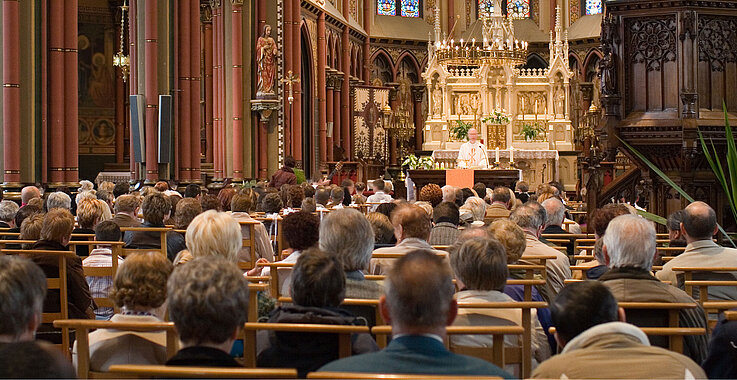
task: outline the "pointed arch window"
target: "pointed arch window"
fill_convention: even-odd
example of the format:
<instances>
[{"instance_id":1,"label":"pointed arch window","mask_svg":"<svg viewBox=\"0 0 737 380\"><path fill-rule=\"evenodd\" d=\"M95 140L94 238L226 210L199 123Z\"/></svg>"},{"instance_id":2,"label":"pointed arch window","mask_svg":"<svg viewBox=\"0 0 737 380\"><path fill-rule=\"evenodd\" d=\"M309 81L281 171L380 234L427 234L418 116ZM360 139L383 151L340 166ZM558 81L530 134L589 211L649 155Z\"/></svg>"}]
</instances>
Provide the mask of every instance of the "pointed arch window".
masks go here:
<instances>
[{"instance_id":1,"label":"pointed arch window","mask_svg":"<svg viewBox=\"0 0 737 380\"><path fill-rule=\"evenodd\" d=\"M585 0L585 14L588 15L598 14L602 13L602 0Z\"/></svg>"},{"instance_id":2,"label":"pointed arch window","mask_svg":"<svg viewBox=\"0 0 737 380\"><path fill-rule=\"evenodd\" d=\"M394 16L399 16L413 18L418 18L422 17L421 6L422 5L421 0L377 0L377 15Z\"/></svg>"},{"instance_id":3,"label":"pointed arch window","mask_svg":"<svg viewBox=\"0 0 737 380\"><path fill-rule=\"evenodd\" d=\"M531 17L530 0L507 0L507 15L515 19L523 19Z\"/></svg>"},{"instance_id":4,"label":"pointed arch window","mask_svg":"<svg viewBox=\"0 0 737 380\"><path fill-rule=\"evenodd\" d=\"M490 17L493 13L494 9L494 4L493 0L478 0L477 15L478 19L486 18Z\"/></svg>"}]
</instances>

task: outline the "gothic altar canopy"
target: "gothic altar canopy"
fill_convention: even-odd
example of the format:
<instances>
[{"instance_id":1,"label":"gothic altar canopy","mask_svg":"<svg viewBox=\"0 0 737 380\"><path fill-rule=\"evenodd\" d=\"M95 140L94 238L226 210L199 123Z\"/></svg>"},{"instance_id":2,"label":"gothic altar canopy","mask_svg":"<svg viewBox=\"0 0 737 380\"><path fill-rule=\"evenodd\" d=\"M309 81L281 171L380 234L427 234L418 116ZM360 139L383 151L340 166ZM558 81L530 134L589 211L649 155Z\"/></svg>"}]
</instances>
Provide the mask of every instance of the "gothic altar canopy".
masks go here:
<instances>
[{"instance_id":1,"label":"gothic altar canopy","mask_svg":"<svg viewBox=\"0 0 737 380\"><path fill-rule=\"evenodd\" d=\"M513 157L517 158L515 165L523 171L523 179L533 185L557 178L557 160L547 160L548 157L557 157L557 151L573 151L573 131L569 112L570 80L573 74L569 69L567 32L562 29L560 8L556 9L555 35L551 32L549 45L550 65L543 69L528 69L516 67L526 61L527 42L515 40L513 21L501 14L499 1L495 1L494 11L489 18L480 19L483 41L455 41L441 38L440 26L436 21L434 41L429 45L428 67L422 75L426 82L429 101L428 117L425 124L423 149L436 151L435 158L442 158L441 167L454 167L452 160L448 160L466 139L455 136L454 129L460 125L473 126L479 131L479 137L489 150L502 150L500 157L510 158L509 149L514 150ZM493 151L488 153L493 165L496 156Z\"/></svg>"}]
</instances>

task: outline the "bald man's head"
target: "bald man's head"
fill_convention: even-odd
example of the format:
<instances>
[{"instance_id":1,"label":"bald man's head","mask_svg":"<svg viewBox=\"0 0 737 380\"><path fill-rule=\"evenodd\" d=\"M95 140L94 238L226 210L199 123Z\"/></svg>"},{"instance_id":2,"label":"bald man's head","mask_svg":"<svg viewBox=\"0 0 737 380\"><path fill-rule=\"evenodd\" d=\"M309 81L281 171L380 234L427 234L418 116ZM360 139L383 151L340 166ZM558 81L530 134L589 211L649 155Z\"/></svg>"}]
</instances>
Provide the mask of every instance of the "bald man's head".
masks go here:
<instances>
[{"instance_id":1,"label":"bald man's head","mask_svg":"<svg viewBox=\"0 0 737 380\"><path fill-rule=\"evenodd\" d=\"M31 199L36 198L41 198L40 191L36 186L27 186L21 189L21 200L23 204L27 204Z\"/></svg>"},{"instance_id":2,"label":"bald man's head","mask_svg":"<svg viewBox=\"0 0 737 380\"><path fill-rule=\"evenodd\" d=\"M694 202L685 208L684 212L682 225L687 237L693 240L710 240L714 234L717 227L717 220L715 211L707 204L703 202Z\"/></svg>"}]
</instances>

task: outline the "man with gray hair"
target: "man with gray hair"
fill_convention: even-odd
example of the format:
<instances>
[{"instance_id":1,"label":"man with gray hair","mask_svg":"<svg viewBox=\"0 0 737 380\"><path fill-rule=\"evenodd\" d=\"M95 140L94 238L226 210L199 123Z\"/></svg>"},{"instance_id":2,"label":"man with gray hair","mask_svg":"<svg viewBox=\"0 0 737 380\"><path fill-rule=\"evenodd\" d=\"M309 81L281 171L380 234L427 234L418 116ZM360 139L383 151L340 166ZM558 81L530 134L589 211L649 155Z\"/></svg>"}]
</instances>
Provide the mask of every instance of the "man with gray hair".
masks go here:
<instances>
[{"instance_id":1,"label":"man with gray hair","mask_svg":"<svg viewBox=\"0 0 737 380\"><path fill-rule=\"evenodd\" d=\"M370 223L362 213L354 209L339 209L328 214L320 223L319 236L319 247L322 251L335 256L341 261L346 277L346 291L345 298L378 299L383 292L383 288L377 282L365 280L363 271L368 269L374 245L374 233Z\"/></svg>"},{"instance_id":2,"label":"man with gray hair","mask_svg":"<svg viewBox=\"0 0 737 380\"><path fill-rule=\"evenodd\" d=\"M623 215L615 218L609 223L603 238L603 254L609 271L599 278L611 291L618 302L650 302L695 304L696 308L681 309L679 316L680 327L707 328L706 320L703 308L690 296L680 289L660 281L651 274L652 264L656 254L656 232L653 223L635 215ZM684 337L684 354L698 363L702 362L706 356L707 336L703 335ZM652 314L642 318L628 318L631 323L641 326L652 321ZM654 339L653 344L664 344Z\"/></svg>"},{"instance_id":3,"label":"man with gray hair","mask_svg":"<svg viewBox=\"0 0 737 380\"><path fill-rule=\"evenodd\" d=\"M0 202L0 228L11 228L16 227L15 224L14 218L20 207L14 202L9 200L4 200Z\"/></svg>"},{"instance_id":4,"label":"man with gray hair","mask_svg":"<svg viewBox=\"0 0 737 380\"><path fill-rule=\"evenodd\" d=\"M458 312L458 306L453 297L455 290L450 269L442 258L427 250L418 250L409 253L397 260L386 278L387 293L380 298L380 310L385 321L392 326L393 339L385 349L378 352L354 356L333 362L321 368L320 371L402 374L499 376L505 378L512 377L498 367L484 360L452 353L443 345L443 340L446 336L446 326L452 324Z\"/></svg>"},{"instance_id":5,"label":"man with gray hair","mask_svg":"<svg viewBox=\"0 0 737 380\"><path fill-rule=\"evenodd\" d=\"M559 251L539 241L544 227L545 211L540 205L535 202L528 202L528 203L516 209L510 216L510 220L514 222L524 230L526 241L526 247L522 257L534 258L534 256L551 256L556 258L545 260L547 276L547 291L542 292L547 301L551 300L564 286L564 281L571 278L570 263L568 257Z\"/></svg>"},{"instance_id":6,"label":"man with gray hair","mask_svg":"<svg viewBox=\"0 0 737 380\"><path fill-rule=\"evenodd\" d=\"M66 210L71 211L71 197L65 193L58 191L52 193L48 195L46 202L46 206L47 212L55 208L61 208Z\"/></svg>"},{"instance_id":7,"label":"man with gray hair","mask_svg":"<svg viewBox=\"0 0 737 380\"><path fill-rule=\"evenodd\" d=\"M236 265L219 257L200 257L180 266L172 273L167 284L167 302L171 319L174 323L183 348L165 364L168 365L189 366L236 367L240 366L229 354L241 328L247 319L249 297L248 284Z\"/></svg>"},{"instance_id":8,"label":"man with gray hair","mask_svg":"<svg viewBox=\"0 0 737 380\"><path fill-rule=\"evenodd\" d=\"M565 207L561 201L557 198L550 198L542 202L542 205L546 212L546 226L542 234L569 234L571 233L562 228L563 223L565 219ZM573 241L568 241L570 242L564 245L569 256L574 256L574 246Z\"/></svg>"},{"instance_id":9,"label":"man with gray hair","mask_svg":"<svg viewBox=\"0 0 737 380\"><path fill-rule=\"evenodd\" d=\"M0 323L0 346L6 343L34 340L36 329L42 324L42 316L43 304L47 289L46 282L46 276L39 266L25 258L7 255L9 256L0 256L0 308L0 319L4 322Z\"/></svg>"},{"instance_id":10,"label":"man with gray hair","mask_svg":"<svg viewBox=\"0 0 737 380\"><path fill-rule=\"evenodd\" d=\"M27 186L22 188L21 193L21 206L25 206L32 199L36 198L40 198L41 196L39 188L35 186Z\"/></svg>"},{"instance_id":11,"label":"man with gray hair","mask_svg":"<svg viewBox=\"0 0 737 380\"><path fill-rule=\"evenodd\" d=\"M662 270L656 273L658 279L669 282L683 289L683 276L679 276L680 272L676 272L671 268L680 267L698 267L702 268L731 267L737 267L737 249L721 247L711 239L718 232L716 213L709 205L703 202L693 202L683 210L683 219L680 225L680 230L687 243L685 251L665 264ZM737 300L737 288L731 287L709 287L709 300ZM699 277L694 280L735 280L735 273L722 273L709 272L698 275Z\"/></svg>"}]
</instances>

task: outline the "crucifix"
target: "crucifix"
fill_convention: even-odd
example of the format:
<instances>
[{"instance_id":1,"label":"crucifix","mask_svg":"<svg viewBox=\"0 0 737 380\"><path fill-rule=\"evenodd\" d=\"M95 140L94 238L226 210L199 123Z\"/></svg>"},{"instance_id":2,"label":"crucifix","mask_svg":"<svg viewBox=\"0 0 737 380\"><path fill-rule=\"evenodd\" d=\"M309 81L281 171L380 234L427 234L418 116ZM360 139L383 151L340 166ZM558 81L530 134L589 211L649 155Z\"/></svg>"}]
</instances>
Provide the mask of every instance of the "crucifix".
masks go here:
<instances>
[{"instance_id":1,"label":"crucifix","mask_svg":"<svg viewBox=\"0 0 737 380\"><path fill-rule=\"evenodd\" d=\"M289 70L285 78L281 79L282 80L280 81L288 86L288 100L290 104L291 105L292 105L294 100L293 89L293 84L301 82L300 81L300 79L294 75L293 71Z\"/></svg>"}]
</instances>

